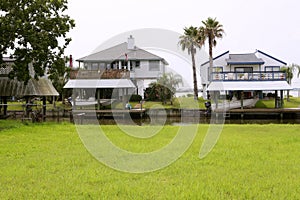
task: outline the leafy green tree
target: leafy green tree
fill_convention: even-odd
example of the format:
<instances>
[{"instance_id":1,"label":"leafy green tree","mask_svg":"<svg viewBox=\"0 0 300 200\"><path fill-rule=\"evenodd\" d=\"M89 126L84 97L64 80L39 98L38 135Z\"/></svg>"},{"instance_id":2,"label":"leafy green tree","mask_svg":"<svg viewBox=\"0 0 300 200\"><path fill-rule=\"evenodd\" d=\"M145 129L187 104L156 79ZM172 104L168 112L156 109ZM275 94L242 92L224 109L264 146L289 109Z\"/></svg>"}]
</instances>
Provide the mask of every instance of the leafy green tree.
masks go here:
<instances>
[{"instance_id":1,"label":"leafy green tree","mask_svg":"<svg viewBox=\"0 0 300 200\"><path fill-rule=\"evenodd\" d=\"M58 92L60 96L59 95L59 100L61 99L64 104L64 100L65 96L69 96L72 95L67 93L70 91L63 89L64 86L70 78L70 74L71 68L66 65L69 59L67 56L65 59L61 58L57 60L58 61L54 63L52 69L51 67L48 73L49 73L49 78L52 82L53 85Z\"/></svg>"},{"instance_id":2,"label":"leafy green tree","mask_svg":"<svg viewBox=\"0 0 300 200\"><path fill-rule=\"evenodd\" d=\"M158 79L157 83L163 86L161 92L160 90L160 95L162 98L164 104L166 104L166 99L170 100L171 104L173 104L173 97L175 96L176 90L176 88L180 85L178 84L182 84L182 77L179 75L175 75L172 73L165 73Z\"/></svg>"},{"instance_id":3,"label":"leafy green tree","mask_svg":"<svg viewBox=\"0 0 300 200\"><path fill-rule=\"evenodd\" d=\"M290 84L291 86L291 83L293 76L294 73L297 72L297 77L299 77L300 73L300 65L295 64L291 64L291 65L280 68L282 69L280 70L286 73L286 79L289 85ZM289 89L287 92L287 101L290 101L289 94Z\"/></svg>"},{"instance_id":4,"label":"leafy green tree","mask_svg":"<svg viewBox=\"0 0 300 200\"><path fill-rule=\"evenodd\" d=\"M182 79L181 76L172 74L173 73L165 73L156 81L158 82L152 82L146 90L145 93L146 99L151 101L155 101L159 100L160 101L165 105L168 99L173 105L173 98L176 92L176 88L182 83Z\"/></svg>"},{"instance_id":5,"label":"leafy green tree","mask_svg":"<svg viewBox=\"0 0 300 200\"><path fill-rule=\"evenodd\" d=\"M28 81L30 78L28 65L32 64L35 74L35 78L45 75L45 70L57 67L61 61L61 57L64 55L64 51L71 39L67 37L67 33L75 26L74 20L64 13L67 9L67 0L0 0L0 62L3 62L3 56L8 55L16 59L13 69L9 76L12 78L16 76L18 80Z\"/></svg>"},{"instance_id":6,"label":"leafy green tree","mask_svg":"<svg viewBox=\"0 0 300 200\"><path fill-rule=\"evenodd\" d=\"M181 35L179 38L179 44L184 52L186 48L188 50L188 54L191 55L192 61L193 80L194 88L194 99L197 100L198 100L198 86L197 82L196 65L195 60L196 48L201 48L202 44L201 39L199 36L197 27L190 26L189 28L185 27L184 30L184 35Z\"/></svg>"},{"instance_id":7,"label":"leafy green tree","mask_svg":"<svg viewBox=\"0 0 300 200\"><path fill-rule=\"evenodd\" d=\"M215 47L217 43L216 40L218 38L222 38L224 33L223 26L223 25L219 23L216 19L215 17L214 19L210 17L207 20L203 21L202 22L204 26L201 26L199 29L198 33L202 39L201 41L203 42L206 40L208 40L209 48L209 76L212 72L213 64L213 55L212 51L213 47Z\"/></svg>"}]
</instances>

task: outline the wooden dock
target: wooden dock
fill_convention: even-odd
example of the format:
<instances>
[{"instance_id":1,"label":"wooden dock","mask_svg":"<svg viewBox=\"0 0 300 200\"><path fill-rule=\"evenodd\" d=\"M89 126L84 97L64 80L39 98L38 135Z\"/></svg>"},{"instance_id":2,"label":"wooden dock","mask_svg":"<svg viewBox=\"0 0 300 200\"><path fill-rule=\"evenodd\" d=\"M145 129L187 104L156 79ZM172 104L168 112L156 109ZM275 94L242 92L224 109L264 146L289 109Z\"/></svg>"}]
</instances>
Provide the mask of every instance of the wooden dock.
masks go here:
<instances>
[{"instance_id":1,"label":"wooden dock","mask_svg":"<svg viewBox=\"0 0 300 200\"><path fill-rule=\"evenodd\" d=\"M227 111L230 113L300 113L300 108L276 108L272 109L262 108L251 108L249 109L234 109Z\"/></svg>"},{"instance_id":2,"label":"wooden dock","mask_svg":"<svg viewBox=\"0 0 300 200\"><path fill-rule=\"evenodd\" d=\"M237 117L239 116L242 120L244 117L253 118L269 118L273 117L281 119L286 118L300 118L300 108L276 108L272 109L266 108L251 108L247 109L233 109L226 112L226 116L232 118L233 116ZM221 113L223 112L218 112Z\"/></svg>"},{"instance_id":3,"label":"wooden dock","mask_svg":"<svg viewBox=\"0 0 300 200\"><path fill-rule=\"evenodd\" d=\"M141 116L141 117L145 115L146 111L146 109L129 109L131 110L123 109L108 109L106 110L72 110L73 114L78 115L91 116L95 114L96 114L96 116L101 118L102 117L122 116L129 115L127 114L133 115L137 115Z\"/></svg>"}]
</instances>

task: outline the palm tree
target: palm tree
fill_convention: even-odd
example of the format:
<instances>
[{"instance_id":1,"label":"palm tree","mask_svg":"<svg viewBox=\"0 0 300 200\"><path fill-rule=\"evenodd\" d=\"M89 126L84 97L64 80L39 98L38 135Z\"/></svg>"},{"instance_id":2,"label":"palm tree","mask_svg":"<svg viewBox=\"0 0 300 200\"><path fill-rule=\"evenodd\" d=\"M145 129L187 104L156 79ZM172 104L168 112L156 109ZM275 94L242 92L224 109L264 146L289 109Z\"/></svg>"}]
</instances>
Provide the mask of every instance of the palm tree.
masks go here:
<instances>
[{"instance_id":1,"label":"palm tree","mask_svg":"<svg viewBox=\"0 0 300 200\"><path fill-rule=\"evenodd\" d=\"M206 41L204 40L208 39L209 49L209 75L212 73L213 63L212 48L216 46L217 42L216 41L217 38L222 38L224 33L223 26L223 25L219 23L216 19L215 17L214 19L210 17L205 21L202 21L202 22L204 26L201 26L199 29L198 33L203 40L201 41Z\"/></svg>"},{"instance_id":2,"label":"palm tree","mask_svg":"<svg viewBox=\"0 0 300 200\"><path fill-rule=\"evenodd\" d=\"M291 65L286 67L282 67L281 70L282 71L286 73L286 79L289 85L290 84L291 86L291 82L293 77L293 73L297 71L297 77L299 77L300 73L300 65L295 64L291 64ZM287 101L290 101L289 96L289 89L287 92Z\"/></svg>"},{"instance_id":3,"label":"palm tree","mask_svg":"<svg viewBox=\"0 0 300 200\"><path fill-rule=\"evenodd\" d=\"M188 54L191 55L192 61L193 78L194 90L194 99L197 100L198 100L198 89L197 82L196 65L195 60L196 48L201 48L202 44L201 46L200 38L198 32L198 28L196 27L190 26L189 28L185 27L184 30L184 35L182 35L178 38L180 39L178 44L179 44L184 52L186 48L188 50Z\"/></svg>"}]
</instances>

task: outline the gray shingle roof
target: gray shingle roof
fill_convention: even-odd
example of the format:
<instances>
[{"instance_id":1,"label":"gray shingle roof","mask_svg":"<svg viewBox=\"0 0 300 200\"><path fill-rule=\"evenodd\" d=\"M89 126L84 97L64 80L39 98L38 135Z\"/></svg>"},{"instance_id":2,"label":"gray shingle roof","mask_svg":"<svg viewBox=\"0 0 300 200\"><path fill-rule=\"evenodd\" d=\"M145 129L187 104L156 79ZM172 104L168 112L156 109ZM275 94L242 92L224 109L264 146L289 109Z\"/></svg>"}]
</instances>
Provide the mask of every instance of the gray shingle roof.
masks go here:
<instances>
[{"instance_id":1,"label":"gray shingle roof","mask_svg":"<svg viewBox=\"0 0 300 200\"><path fill-rule=\"evenodd\" d=\"M253 53L249 53L247 54L229 54L229 59L226 59L226 62L229 64L260 64L264 64L264 62L261 58L257 58L255 54Z\"/></svg>"},{"instance_id":2,"label":"gray shingle roof","mask_svg":"<svg viewBox=\"0 0 300 200\"><path fill-rule=\"evenodd\" d=\"M163 64L168 64L164 59L156 55L144 50L137 47L134 48L136 49L131 50L127 48L127 42L125 42L120 44L104 50L87 56L79 59L77 59L77 61L82 62L93 62L98 61L111 62L117 60L125 60L126 58L125 54L127 54L128 60L159 60L163 62L165 63Z\"/></svg>"}]
</instances>

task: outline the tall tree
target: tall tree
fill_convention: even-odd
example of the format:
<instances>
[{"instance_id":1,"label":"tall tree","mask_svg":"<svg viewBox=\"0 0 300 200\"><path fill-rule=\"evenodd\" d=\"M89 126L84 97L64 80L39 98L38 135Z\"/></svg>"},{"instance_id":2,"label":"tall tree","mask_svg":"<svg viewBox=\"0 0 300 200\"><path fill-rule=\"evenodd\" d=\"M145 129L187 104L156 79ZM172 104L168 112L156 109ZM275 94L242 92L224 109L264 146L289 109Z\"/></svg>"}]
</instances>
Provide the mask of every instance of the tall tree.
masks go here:
<instances>
[{"instance_id":1,"label":"tall tree","mask_svg":"<svg viewBox=\"0 0 300 200\"><path fill-rule=\"evenodd\" d=\"M196 48L201 48L202 43L198 33L198 28L196 27L190 26L189 28L185 27L184 30L184 35L181 35L179 38L179 44L184 52L186 48L187 50L189 55L191 55L192 61L193 78L194 90L194 99L197 100L198 100L198 87L197 80L196 65L195 60Z\"/></svg>"},{"instance_id":2,"label":"tall tree","mask_svg":"<svg viewBox=\"0 0 300 200\"><path fill-rule=\"evenodd\" d=\"M215 17L214 19L210 17L207 20L203 21L202 22L204 26L201 26L199 29L199 34L203 39L202 41L208 40L209 48L209 76L211 75L213 66L213 55L212 51L213 47L215 47L217 43L216 40L218 38L222 38L224 33L223 26L223 25L219 23L216 19Z\"/></svg>"},{"instance_id":3,"label":"tall tree","mask_svg":"<svg viewBox=\"0 0 300 200\"><path fill-rule=\"evenodd\" d=\"M291 86L291 83L293 76L294 73L297 72L297 77L299 77L300 73L300 65L295 64L291 64L291 65L284 67L281 68L281 72L282 71L286 73L286 79L289 85L290 84ZM287 92L287 101L290 101L289 94L289 89Z\"/></svg>"},{"instance_id":4,"label":"tall tree","mask_svg":"<svg viewBox=\"0 0 300 200\"><path fill-rule=\"evenodd\" d=\"M64 98L69 91L63 89L64 85L66 84L70 77L70 74L71 68L67 66L67 63L69 59L69 57L65 57L58 60L54 63L53 67L49 70L48 75L49 73L49 79L51 80L53 85L58 92L59 94L59 99L57 100L62 100L63 104L64 102Z\"/></svg>"},{"instance_id":5,"label":"tall tree","mask_svg":"<svg viewBox=\"0 0 300 200\"><path fill-rule=\"evenodd\" d=\"M5 1L1 0L0 5L0 63L4 55L9 55L15 59L16 59L13 70L10 74L10 77L16 77L20 80L28 81L30 78L28 66L31 63L35 72L35 78L37 78L44 75L47 68L58 66L57 62L61 62L60 58L63 57L65 49L71 40L66 34L75 26L74 20L64 13L67 9L67 0L7 0Z\"/></svg>"}]
</instances>

